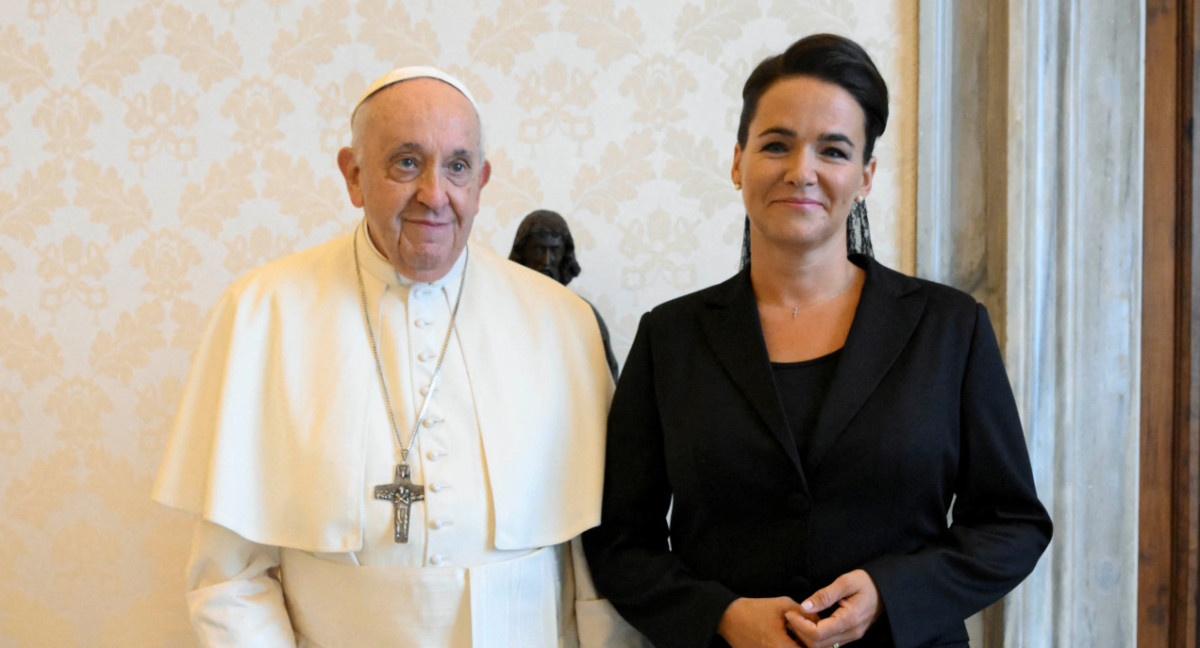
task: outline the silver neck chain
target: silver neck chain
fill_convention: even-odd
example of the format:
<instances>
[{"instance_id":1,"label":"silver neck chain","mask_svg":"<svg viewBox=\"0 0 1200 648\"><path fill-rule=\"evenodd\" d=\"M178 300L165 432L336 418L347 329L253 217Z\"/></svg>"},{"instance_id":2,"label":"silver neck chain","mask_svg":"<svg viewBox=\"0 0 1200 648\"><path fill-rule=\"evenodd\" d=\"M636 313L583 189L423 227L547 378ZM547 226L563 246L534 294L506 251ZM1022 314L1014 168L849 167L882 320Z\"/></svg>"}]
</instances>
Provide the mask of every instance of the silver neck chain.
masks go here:
<instances>
[{"instance_id":1,"label":"silver neck chain","mask_svg":"<svg viewBox=\"0 0 1200 648\"><path fill-rule=\"evenodd\" d=\"M466 278L466 267L469 260L469 250L464 248L465 259L457 295L451 312L449 325L440 351L435 369L407 445L402 440L389 392L375 335L371 323L358 249L359 234L356 230L353 241L353 247L357 282L367 336L371 347L391 428L401 453L403 462L407 462L407 458L414 444L434 393L453 332Z\"/></svg>"}]
</instances>

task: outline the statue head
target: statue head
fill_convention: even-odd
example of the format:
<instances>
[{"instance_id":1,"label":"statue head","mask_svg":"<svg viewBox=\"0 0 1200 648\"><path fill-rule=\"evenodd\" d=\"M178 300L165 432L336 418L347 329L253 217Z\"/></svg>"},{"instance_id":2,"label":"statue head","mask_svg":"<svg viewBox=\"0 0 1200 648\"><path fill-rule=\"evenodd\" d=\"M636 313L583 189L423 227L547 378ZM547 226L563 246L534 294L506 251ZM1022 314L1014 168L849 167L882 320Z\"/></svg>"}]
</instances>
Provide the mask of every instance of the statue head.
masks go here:
<instances>
[{"instance_id":1,"label":"statue head","mask_svg":"<svg viewBox=\"0 0 1200 648\"><path fill-rule=\"evenodd\" d=\"M580 273L581 269L576 259L574 242L565 219L556 212L548 210L537 210L528 214L519 225L509 259L537 271L566 285Z\"/></svg>"}]
</instances>

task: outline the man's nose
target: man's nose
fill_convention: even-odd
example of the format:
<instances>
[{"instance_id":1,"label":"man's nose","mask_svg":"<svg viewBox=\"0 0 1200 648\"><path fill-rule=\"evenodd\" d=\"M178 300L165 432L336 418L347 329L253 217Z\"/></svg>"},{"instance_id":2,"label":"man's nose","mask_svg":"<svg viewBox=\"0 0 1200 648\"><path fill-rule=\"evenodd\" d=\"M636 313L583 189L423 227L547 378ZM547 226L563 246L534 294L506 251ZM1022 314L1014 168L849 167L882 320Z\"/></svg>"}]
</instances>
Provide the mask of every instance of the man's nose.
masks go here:
<instances>
[{"instance_id":1,"label":"man's nose","mask_svg":"<svg viewBox=\"0 0 1200 648\"><path fill-rule=\"evenodd\" d=\"M436 211L446 206L448 199L445 180L441 176L440 170L436 167L430 166L425 169L417 179L417 190L416 197L418 201L432 211Z\"/></svg>"}]
</instances>

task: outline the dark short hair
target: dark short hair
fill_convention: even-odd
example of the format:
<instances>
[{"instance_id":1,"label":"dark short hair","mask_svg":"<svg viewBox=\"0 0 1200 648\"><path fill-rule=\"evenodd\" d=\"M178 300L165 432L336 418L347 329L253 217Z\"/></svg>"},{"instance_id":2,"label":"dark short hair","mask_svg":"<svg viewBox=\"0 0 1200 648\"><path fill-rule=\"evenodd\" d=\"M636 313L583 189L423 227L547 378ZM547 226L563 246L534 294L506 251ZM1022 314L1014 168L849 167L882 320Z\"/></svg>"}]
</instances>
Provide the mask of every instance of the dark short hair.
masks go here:
<instances>
[{"instance_id":1,"label":"dark short hair","mask_svg":"<svg viewBox=\"0 0 1200 648\"><path fill-rule=\"evenodd\" d=\"M509 258L512 261L522 265L522 250L529 237L539 234L550 234L560 236L564 244L564 252L560 265L560 281L564 286L580 274L581 268L576 258L573 237L564 218L556 212L549 210L536 210L526 215L518 227Z\"/></svg>"},{"instance_id":2,"label":"dark short hair","mask_svg":"<svg viewBox=\"0 0 1200 648\"><path fill-rule=\"evenodd\" d=\"M863 161L868 161L872 154L875 141L885 130L888 116L888 92L886 84L870 57L860 45L847 38L831 34L816 34L798 40L782 53L765 59L752 72L745 83L742 92L743 104L737 134L737 142L744 149L747 143L749 126L756 112L758 103L764 93L778 81L789 77L809 76L841 87L853 96L865 114L865 141Z\"/></svg>"}]
</instances>

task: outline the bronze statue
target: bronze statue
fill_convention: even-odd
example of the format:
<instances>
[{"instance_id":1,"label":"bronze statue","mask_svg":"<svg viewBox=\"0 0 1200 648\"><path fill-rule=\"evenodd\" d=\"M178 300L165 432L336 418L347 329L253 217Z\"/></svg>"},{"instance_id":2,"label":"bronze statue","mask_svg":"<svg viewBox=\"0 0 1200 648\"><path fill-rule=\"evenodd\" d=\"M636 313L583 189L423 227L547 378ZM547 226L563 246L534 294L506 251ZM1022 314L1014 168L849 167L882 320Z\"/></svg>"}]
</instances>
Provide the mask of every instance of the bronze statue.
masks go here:
<instances>
[{"instance_id":1,"label":"bronze statue","mask_svg":"<svg viewBox=\"0 0 1200 648\"><path fill-rule=\"evenodd\" d=\"M574 241L565 219L558 213L548 210L536 210L527 214L518 227L510 255L510 260L540 272L565 286L581 273L581 268L576 258ZM600 331L608 364L615 380L617 376L617 363L611 347L608 329L595 306L587 302L594 312Z\"/></svg>"}]
</instances>

